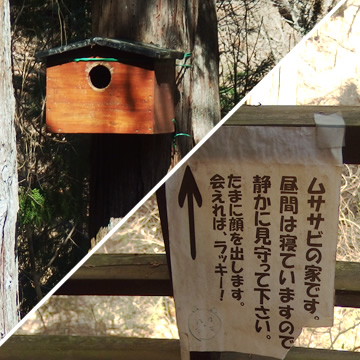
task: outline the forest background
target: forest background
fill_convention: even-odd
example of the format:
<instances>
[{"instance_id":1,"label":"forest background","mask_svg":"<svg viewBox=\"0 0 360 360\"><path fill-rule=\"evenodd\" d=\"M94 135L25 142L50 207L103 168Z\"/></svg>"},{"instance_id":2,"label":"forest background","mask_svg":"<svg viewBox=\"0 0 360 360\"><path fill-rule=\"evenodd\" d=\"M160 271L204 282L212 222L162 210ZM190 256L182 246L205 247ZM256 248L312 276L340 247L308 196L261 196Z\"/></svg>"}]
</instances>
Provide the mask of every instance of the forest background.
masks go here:
<instances>
[{"instance_id":1,"label":"forest background","mask_svg":"<svg viewBox=\"0 0 360 360\"><path fill-rule=\"evenodd\" d=\"M18 219L17 234L20 271L19 275L21 312L23 316L88 252L87 214L88 208L88 168L82 160L86 155L89 140L86 135L59 135L46 133L44 116L45 86L45 68L34 56L35 52L87 38L91 33L91 1L58 1L11 0L13 75L17 106L16 119L18 155L20 209ZM337 2L316 0L303 2L251 0L216 1L218 22L220 61L220 95L223 116L246 95L300 40ZM18 333L64 334L79 335L108 335L177 338L177 332L172 299L165 297L142 298L138 297L105 298L89 297L54 297L33 316ZM156 201L152 198L102 248L103 252L139 253L148 252L164 252ZM339 259L357 260L357 244L348 243L349 234L356 237L358 226L357 216L359 179L357 168L347 167L344 173L343 203L342 214L354 216L349 220L357 225L340 229L344 233ZM298 342L303 346L321 342L323 347L356 349L357 329L360 322L360 313L343 309L335 317L346 319L347 329L341 327L335 336L328 329L320 330L326 337L316 341L311 329L306 339ZM353 343L338 345L338 339L351 330ZM113 220L110 227L118 220Z\"/></svg>"}]
</instances>

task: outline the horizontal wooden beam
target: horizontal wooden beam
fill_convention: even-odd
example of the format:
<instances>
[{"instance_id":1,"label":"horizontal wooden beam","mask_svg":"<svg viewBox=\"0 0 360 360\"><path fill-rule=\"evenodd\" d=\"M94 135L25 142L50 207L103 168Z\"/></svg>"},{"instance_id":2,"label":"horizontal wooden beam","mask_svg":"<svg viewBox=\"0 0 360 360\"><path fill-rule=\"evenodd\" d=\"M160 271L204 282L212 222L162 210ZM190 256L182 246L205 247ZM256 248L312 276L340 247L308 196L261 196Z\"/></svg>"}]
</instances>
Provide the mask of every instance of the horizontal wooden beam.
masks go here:
<instances>
[{"instance_id":1,"label":"horizontal wooden beam","mask_svg":"<svg viewBox=\"0 0 360 360\"><path fill-rule=\"evenodd\" d=\"M37 360L41 359L52 360L61 360L66 359L73 360L90 360L113 359L140 360L157 360L161 359L180 360L180 353L179 342L175 340L142 339L136 338L122 338L111 336L107 337L83 336L59 336L13 335L0 349L0 360Z\"/></svg>"},{"instance_id":2,"label":"horizontal wooden beam","mask_svg":"<svg viewBox=\"0 0 360 360\"><path fill-rule=\"evenodd\" d=\"M322 113L326 114L341 113L346 125L345 138L345 145L343 149L343 157L344 163L353 164L360 164L360 148L359 144L360 132L360 106L312 106L308 105L302 106L287 106L283 105L275 106L248 106L244 105L224 124L228 126L255 125L253 126L315 126L314 117L314 113Z\"/></svg>"},{"instance_id":3,"label":"horizontal wooden beam","mask_svg":"<svg viewBox=\"0 0 360 360\"><path fill-rule=\"evenodd\" d=\"M161 359L174 360L180 360L180 346L178 340L127 338L115 337L73 336L13 335L0 349L0 360L21 360L25 358L28 360L36 360L40 359L55 360L71 359L82 360L121 359L132 360L157 360ZM339 351L318 349L300 348L291 348L285 360L302 360L306 359L317 360L360 360L360 353L344 351ZM249 359L249 354L231 353L221 353L221 360L236 360ZM207 359L220 359L219 353L212 353ZM252 355L250 359L255 360L265 359L264 357Z\"/></svg>"},{"instance_id":4,"label":"horizontal wooden beam","mask_svg":"<svg viewBox=\"0 0 360 360\"><path fill-rule=\"evenodd\" d=\"M94 254L56 293L56 295L166 295L172 296L173 293L165 254ZM335 290L336 290L335 303L336 306L344 306L360 308L360 263L352 262L337 262L336 267Z\"/></svg>"},{"instance_id":5,"label":"horizontal wooden beam","mask_svg":"<svg viewBox=\"0 0 360 360\"><path fill-rule=\"evenodd\" d=\"M166 255L160 254L94 254L63 286L59 288L55 295L149 295L154 296L159 295L172 295L173 292L166 259Z\"/></svg>"},{"instance_id":6,"label":"horizontal wooden beam","mask_svg":"<svg viewBox=\"0 0 360 360\"><path fill-rule=\"evenodd\" d=\"M360 106L327 106L305 105L272 105L250 106L246 105L239 108L239 110L234 113L225 124L225 126L244 125L256 125L267 126L271 125L278 126L315 126L314 117L314 113L322 113L326 114L341 113L347 127L349 126L360 127Z\"/></svg>"}]
</instances>

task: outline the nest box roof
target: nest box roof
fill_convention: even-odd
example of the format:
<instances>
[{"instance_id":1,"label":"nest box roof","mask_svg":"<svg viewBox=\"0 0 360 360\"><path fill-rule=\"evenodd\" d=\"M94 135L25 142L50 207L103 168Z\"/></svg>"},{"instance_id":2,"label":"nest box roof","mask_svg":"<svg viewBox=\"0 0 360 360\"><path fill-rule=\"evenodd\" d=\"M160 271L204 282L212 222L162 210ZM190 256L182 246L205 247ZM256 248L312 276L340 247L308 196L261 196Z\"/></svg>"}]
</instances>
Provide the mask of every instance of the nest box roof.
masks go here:
<instances>
[{"instance_id":1,"label":"nest box roof","mask_svg":"<svg viewBox=\"0 0 360 360\"><path fill-rule=\"evenodd\" d=\"M184 52L164 48L151 44L147 44L139 42L98 37L94 37L88 39L43 51L36 53L37 58L46 58L66 53L70 51L88 47L97 46L106 47L117 50L136 54L158 59L179 59L183 58Z\"/></svg>"}]
</instances>

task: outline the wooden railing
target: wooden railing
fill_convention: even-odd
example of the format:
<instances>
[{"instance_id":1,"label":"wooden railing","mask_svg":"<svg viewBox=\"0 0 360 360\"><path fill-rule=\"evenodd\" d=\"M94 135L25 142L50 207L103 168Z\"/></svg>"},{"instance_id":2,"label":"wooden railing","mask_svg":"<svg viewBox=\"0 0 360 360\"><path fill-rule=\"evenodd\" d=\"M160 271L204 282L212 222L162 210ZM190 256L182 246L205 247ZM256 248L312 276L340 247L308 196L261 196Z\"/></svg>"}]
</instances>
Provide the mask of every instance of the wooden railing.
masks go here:
<instances>
[{"instance_id":1,"label":"wooden railing","mask_svg":"<svg viewBox=\"0 0 360 360\"><path fill-rule=\"evenodd\" d=\"M55 295L142 295L146 296L165 295L173 295L166 255L138 254L95 254L57 291ZM45 359L49 360L66 359L88 360L95 359L110 359L149 360L155 359L180 360L179 340L140 339L136 338L49 336L18 336L14 335L4 344L0 353L0 359ZM360 107L310 106L262 106L256 107L244 106L225 124L233 126L249 125L300 126L315 126L312 114L321 112L326 113L341 112L346 124L345 146L343 150L344 162L350 164L360 164ZM348 262L337 262L335 282L335 306L360 308L360 263ZM310 359L315 360L360 360L360 353L353 352L300 348L295 347L286 355L286 360ZM249 355L237 355L230 353L211 353L194 353L191 359L231 360L249 359ZM252 356L252 360L266 359L264 357ZM168 241L165 228L165 242Z\"/></svg>"},{"instance_id":2,"label":"wooden railing","mask_svg":"<svg viewBox=\"0 0 360 360\"><path fill-rule=\"evenodd\" d=\"M94 254L63 286L59 288L55 295L141 295L145 296L166 295L172 295L172 289L167 262L165 254ZM89 360L115 359L138 360L150 360L154 359L180 360L180 346L178 340L143 339L137 338L65 336L25 336L15 335L4 344L0 352L0 359L21 360L26 353L26 360L39 359L56 360L64 359ZM352 262L337 262L335 280L335 305L349 307L360 308L360 263ZM285 360L298 360L302 359L321 360L360 360L360 353L353 352L298 348L292 348ZM249 359L246 357L237 357L233 354L222 353L221 360L232 360ZM210 355L197 353L195 359L221 359L213 353ZM251 360L259 360L264 358L252 356Z\"/></svg>"},{"instance_id":3,"label":"wooden railing","mask_svg":"<svg viewBox=\"0 0 360 360\"><path fill-rule=\"evenodd\" d=\"M38 360L42 359L51 360L111 360L115 359L124 360L180 360L180 346L178 340L149 339L133 338L104 337L60 336L31 336L27 335L23 336L18 335L12 337L3 345L0 358L2 360ZM285 360L360 360L360 353L319 349L299 348L293 347L288 354ZM233 353L222 353L221 360L261 360L265 358L263 357L244 355L236 355ZM216 353L209 356L208 353L196 353L197 359L219 359Z\"/></svg>"},{"instance_id":4,"label":"wooden railing","mask_svg":"<svg viewBox=\"0 0 360 360\"><path fill-rule=\"evenodd\" d=\"M172 288L165 254L94 254L55 294L60 295L147 295L149 296L164 295L172 296ZM335 305L349 307L360 308L360 263L352 262L336 262L335 290Z\"/></svg>"}]
</instances>

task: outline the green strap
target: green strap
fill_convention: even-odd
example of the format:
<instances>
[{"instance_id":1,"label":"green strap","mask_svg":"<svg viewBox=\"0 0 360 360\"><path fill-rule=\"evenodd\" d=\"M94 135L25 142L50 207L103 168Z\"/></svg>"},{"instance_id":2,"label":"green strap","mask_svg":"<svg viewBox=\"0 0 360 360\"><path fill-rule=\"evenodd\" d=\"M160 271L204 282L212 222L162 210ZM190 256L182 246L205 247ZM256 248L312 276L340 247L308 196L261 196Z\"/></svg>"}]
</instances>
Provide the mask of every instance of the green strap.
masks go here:
<instances>
[{"instance_id":1,"label":"green strap","mask_svg":"<svg viewBox=\"0 0 360 360\"><path fill-rule=\"evenodd\" d=\"M182 64L176 64L176 66L187 68L192 68L192 65L188 64L185 64L187 59L188 58L192 56L192 53L191 52L187 52L186 54L185 52L183 57L184 63Z\"/></svg>"},{"instance_id":2,"label":"green strap","mask_svg":"<svg viewBox=\"0 0 360 360\"><path fill-rule=\"evenodd\" d=\"M78 62L83 61L87 62L88 61L102 61L113 62L117 62L120 60L113 58L77 58L73 59L74 62Z\"/></svg>"},{"instance_id":3,"label":"green strap","mask_svg":"<svg viewBox=\"0 0 360 360\"><path fill-rule=\"evenodd\" d=\"M176 124L176 120L174 119L171 120L173 121L175 128L175 134L173 136L173 145L176 150L176 138L179 136L193 137L191 135L184 133L177 133L176 126L177 128Z\"/></svg>"},{"instance_id":4,"label":"green strap","mask_svg":"<svg viewBox=\"0 0 360 360\"><path fill-rule=\"evenodd\" d=\"M184 67L189 68L193 67L191 66L193 65L185 64L177 64L176 66Z\"/></svg>"}]
</instances>

